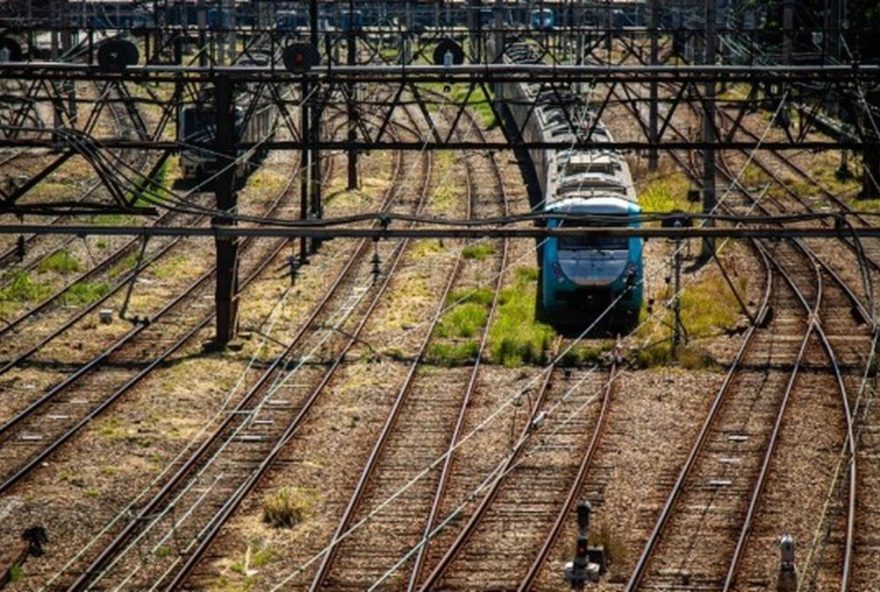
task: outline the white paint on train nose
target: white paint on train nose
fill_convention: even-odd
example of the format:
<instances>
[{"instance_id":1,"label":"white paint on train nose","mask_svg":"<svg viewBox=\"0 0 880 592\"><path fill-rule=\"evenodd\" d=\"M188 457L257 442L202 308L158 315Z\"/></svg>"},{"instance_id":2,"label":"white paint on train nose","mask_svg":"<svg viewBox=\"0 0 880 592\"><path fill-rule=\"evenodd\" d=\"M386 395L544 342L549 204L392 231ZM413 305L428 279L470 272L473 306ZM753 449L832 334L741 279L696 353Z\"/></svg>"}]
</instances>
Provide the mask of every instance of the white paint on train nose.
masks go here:
<instances>
[{"instance_id":1,"label":"white paint on train nose","mask_svg":"<svg viewBox=\"0 0 880 592\"><path fill-rule=\"evenodd\" d=\"M588 287L595 287L608 285L618 278L625 270L627 262L627 251L574 251L570 252L560 251L559 256L560 267L565 276L577 285Z\"/></svg>"}]
</instances>

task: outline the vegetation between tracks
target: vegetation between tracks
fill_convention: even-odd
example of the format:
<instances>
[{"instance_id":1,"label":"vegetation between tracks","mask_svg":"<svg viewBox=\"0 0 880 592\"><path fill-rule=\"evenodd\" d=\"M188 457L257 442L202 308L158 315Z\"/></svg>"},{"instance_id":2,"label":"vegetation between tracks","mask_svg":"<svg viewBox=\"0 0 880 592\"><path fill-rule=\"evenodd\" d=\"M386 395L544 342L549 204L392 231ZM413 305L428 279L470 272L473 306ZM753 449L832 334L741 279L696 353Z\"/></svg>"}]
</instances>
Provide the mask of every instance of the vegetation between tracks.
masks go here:
<instances>
[{"instance_id":1,"label":"vegetation between tracks","mask_svg":"<svg viewBox=\"0 0 880 592\"><path fill-rule=\"evenodd\" d=\"M668 212L676 210L689 211L697 211L699 207L698 203L691 202L687 199L690 182L684 174L679 172L672 172L655 178L649 181L638 190L641 209L646 212Z\"/></svg>"},{"instance_id":2,"label":"vegetation between tracks","mask_svg":"<svg viewBox=\"0 0 880 592\"><path fill-rule=\"evenodd\" d=\"M684 288L681 295L681 320L684 328L683 335L687 341L679 350L676 359L672 356L673 316L671 305L660 317L659 321L642 325L638 332L639 342L650 344L637 352L635 362L643 368L677 362L680 366L691 369L710 368L715 365L714 359L695 345L697 340L736 332L740 323L741 313L737 299L717 269L709 269L701 279ZM747 278L734 276L733 281L740 294L744 294L747 286ZM665 306L672 295L672 286L667 286L661 297L664 302L659 306ZM651 312L647 306L642 312L643 321Z\"/></svg>"},{"instance_id":3,"label":"vegetation between tracks","mask_svg":"<svg viewBox=\"0 0 880 592\"><path fill-rule=\"evenodd\" d=\"M556 334L552 327L537 320L535 316L537 292L538 269L534 267L519 267L514 270L514 280L512 285L501 291L497 318L490 329L489 338L490 361L509 367L525 364L544 363L545 353Z\"/></svg>"}]
</instances>

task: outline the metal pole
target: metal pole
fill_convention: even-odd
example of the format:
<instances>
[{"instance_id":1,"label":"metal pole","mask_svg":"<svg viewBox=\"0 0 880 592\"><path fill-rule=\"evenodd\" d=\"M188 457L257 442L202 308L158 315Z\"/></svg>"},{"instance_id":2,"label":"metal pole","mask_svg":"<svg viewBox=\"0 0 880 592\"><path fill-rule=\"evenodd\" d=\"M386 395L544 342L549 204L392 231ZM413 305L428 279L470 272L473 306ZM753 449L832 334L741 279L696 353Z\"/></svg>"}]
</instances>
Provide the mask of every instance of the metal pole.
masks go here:
<instances>
[{"instance_id":1,"label":"metal pole","mask_svg":"<svg viewBox=\"0 0 880 592\"><path fill-rule=\"evenodd\" d=\"M787 64L791 64L793 60L793 45L794 23L794 4L793 0L783 0L783 63Z\"/></svg>"},{"instance_id":2,"label":"metal pole","mask_svg":"<svg viewBox=\"0 0 880 592\"><path fill-rule=\"evenodd\" d=\"M650 92L649 109L649 130L650 142L654 145L649 149L648 160L648 167L650 171L654 171L658 169L659 153L656 145L658 141L658 82L654 80L650 83L649 94ZM651 37L650 42L650 65L658 65L659 37L659 22L660 0L652 0L650 14Z\"/></svg>"},{"instance_id":3,"label":"metal pole","mask_svg":"<svg viewBox=\"0 0 880 592\"><path fill-rule=\"evenodd\" d=\"M306 99L309 93L309 82L307 76L304 75L301 83L301 136L303 141L303 145L301 151L300 174L300 218L304 220L308 218L309 210L309 176L311 169L309 164L310 152L308 145L306 141L310 134L309 121L309 108L306 103ZM300 241L300 263L305 265L308 261L307 239L301 236Z\"/></svg>"},{"instance_id":4,"label":"metal pole","mask_svg":"<svg viewBox=\"0 0 880 592\"><path fill-rule=\"evenodd\" d=\"M673 359L677 359L677 354L681 341L681 303L680 299L681 279L681 267L682 259L681 254L682 240L678 238L675 241L674 264L673 307L674 318L671 354ZM676 222L675 227L681 227L680 223Z\"/></svg>"},{"instance_id":5,"label":"metal pole","mask_svg":"<svg viewBox=\"0 0 880 592\"><path fill-rule=\"evenodd\" d=\"M713 212L716 206L715 169L715 150L707 144L703 151L703 213ZM716 0L705 0L705 13L706 21L704 63L708 65L714 65L716 54L715 22L716 8ZM705 86L705 100L703 131L703 138L706 143L715 143L714 113L715 85L713 81L708 81ZM705 238L702 245L703 250L702 254L703 258L708 258L714 251L714 240L710 238ZM706 220L706 226L714 225L713 220Z\"/></svg>"},{"instance_id":6,"label":"metal pole","mask_svg":"<svg viewBox=\"0 0 880 592\"><path fill-rule=\"evenodd\" d=\"M237 334L238 308L237 300L238 286L238 238L219 237L215 240L216 248L217 278L215 290L216 316L216 332L215 345L220 348L225 347ZM235 140L233 86L229 77L221 76L215 81L216 119L216 151L224 157L219 161L224 165L228 164L235 156L234 150ZM215 182L215 192L218 210L233 214L237 213L237 195L235 190L236 174L236 166L231 166L224 169ZM232 217L220 215L215 217L213 221L215 225L234 225L236 220Z\"/></svg>"},{"instance_id":7,"label":"metal pole","mask_svg":"<svg viewBox=\"0 0 880 592\"><path fill-rule=\"evenodd\" d=\"M347 90L349 99L347 103L347 115L348 123L347 138L352 147L347 151L348 165L348 190L352 190L356 189L358 185L357 172L357 152L353 146L356 140L356 122L357 114L355 106L355 98L356 86L352 83L348 83ZM349 0L349 17L350 29L347 35L347 61L348 65L356 65L356 37L351 23L353 23L354 15L354 0Z\"/></svg>"},{"instance_id":8,"label":"metal pole","mask_svg":"<svg viewBox=\"0 0 880 592\"><path fill-rule=\"evenodd\" d=\"M304 138L308 138L310 156L309 161L310 212L311 218L322 218L321 190L320 151L319 147L320 139L320 129L321 109L319 101L310 101L311 105L310 109L309 134ZM315 48L319 48L319 12L317 0L310 0L310 32L311 42ZM319 245L319 240L313 239L311 243L311 249L314 253Z\"/></svg>"}]
</instances>

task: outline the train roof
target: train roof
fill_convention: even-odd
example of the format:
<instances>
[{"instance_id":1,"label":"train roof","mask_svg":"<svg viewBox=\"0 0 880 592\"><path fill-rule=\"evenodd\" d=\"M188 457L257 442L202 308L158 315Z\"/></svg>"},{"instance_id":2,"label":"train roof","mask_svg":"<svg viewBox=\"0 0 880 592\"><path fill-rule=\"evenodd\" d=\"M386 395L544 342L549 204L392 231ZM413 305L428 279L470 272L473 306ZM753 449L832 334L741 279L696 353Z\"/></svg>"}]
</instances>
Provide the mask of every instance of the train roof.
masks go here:
<instances>
[{"instance_id":1,"label":"train roof","mask_svg":"<svg viewBox=\"0 0 880 592\"><path fill-rule=\"evenodd\" d=\"M617 215L628 214L632 208L639 208L638 203L617 197L606 196L585 198L577 196L570 196L547 205L546 211L576 214L602 214Z\"/></svg>"}]
</instances>

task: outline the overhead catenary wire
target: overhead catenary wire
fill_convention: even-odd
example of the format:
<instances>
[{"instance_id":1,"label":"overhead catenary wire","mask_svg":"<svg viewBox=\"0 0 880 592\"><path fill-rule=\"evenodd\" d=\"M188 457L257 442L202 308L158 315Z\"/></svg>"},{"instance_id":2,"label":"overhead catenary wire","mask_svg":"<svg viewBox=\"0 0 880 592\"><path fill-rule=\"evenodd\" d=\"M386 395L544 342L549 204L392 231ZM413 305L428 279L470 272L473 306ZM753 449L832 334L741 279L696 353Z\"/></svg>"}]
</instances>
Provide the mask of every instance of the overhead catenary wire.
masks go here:
<instances>
[{"instance_id":1,"label":"overhead catenary wire","mask_svg":"<svg viewBox=\"0 0 880 592\"><path fill-rule=\"evenodd\" d=\"M447 455L451 454L498 417L503 410L511 405L542 378L546 373L551 371L557 362L563 359L566 354L591 331L599 320L605 316L626 292L622 292L607 308L600 312L596 321L580 334L543 369L512 396L507 398L487 416L485 420L470 432L460 438L459 442L430 464L394 493L378 504L360 520L301 565L273 588L272 592L279 590L330 550L334 546L339 544L354 531L362 526L375 515L391 503L442 462ZM447 516L429 536L422 539L418 546L422 545L433 536L438 530L450 522L476 492L472 491L462 505ZM637 334L640 328L660 314L660 309L649 316L626 336L621 339L621 343L630 337ZM733 189L733 181L715 204L715 209L720 208ZM552 411L564 402L571 393L570 391L545 413L547 418L552 418ZM478 487L477 491L483 488L483 484L493 480L491 473L484 482ZM693 281L681 287L681 291L673 297L678 297ZM494 470L499 470L507 460L503 459ZM599 368L598 364L591 367L587 372L592 372ZM395 565L392 569L396 569L403 565L405 560ZM768 125L768 130L779 111L778 108L776 113ZM408 552L407 556L417 551L416 547ZM622 376L626 372L622 369L616 377ZM645 348L648 344L649 337L645 337ZM504 475L498 474L494 479L500 479ZM721 243L719 250L723 248L726 243ZM741 175L745 168L744 166L737 178ZM758 207L756 202L751 209Z\"/></svg>"}]
</instances>

